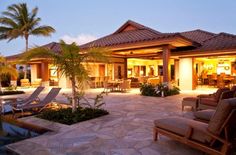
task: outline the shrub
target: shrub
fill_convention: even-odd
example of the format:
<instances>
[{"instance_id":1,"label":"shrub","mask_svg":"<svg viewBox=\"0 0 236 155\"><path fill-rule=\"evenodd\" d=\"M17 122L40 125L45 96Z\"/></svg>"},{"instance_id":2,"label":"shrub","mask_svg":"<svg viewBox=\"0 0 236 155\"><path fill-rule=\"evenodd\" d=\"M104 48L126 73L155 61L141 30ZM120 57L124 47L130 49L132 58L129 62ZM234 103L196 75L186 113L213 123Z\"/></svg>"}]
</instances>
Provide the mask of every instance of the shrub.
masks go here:
<instances>
[{"instance_id":1,"label":"shrub","mask_svg":"<svg viewBox=\"0 0 236 155\"><path fill-rule=\"evenodd\" d=\"M180 89L178 87L174 86L168 85L168 83L161 83L156 85L148 84L142 84L140 88L141 95L148 96L154 96L161 97L163 92L164 97L165 96L168 96L175 95L180 93Z\"/></svg>"},{"instance_id":2,"label":"shrub","mask_svg":"<svg viewBox=\"0 0 236 155\"><path fill-rule=\"evenodd\" d=\"M145 96L157 96L159 95L155 93L155 86L150 84L141 84L140 89L141 94Z\"/></svg>"},{"instance_id":3,"label":"shrub","mask_svg":"<svg viewBox=\"0 0 236 155\"><path fill-rule=\"evenodd\" d=\"M24 94L26 92L22 91L14 91L10 90L8 91L4 91L0 92L0 96L5 95L11 95L20 94Z\"/></svg>"},{"instance_id":4,"label":"shrub","mask_svg":"<svg viewBox=\"0 0 236 155\"><path fill-rule=\"evenodd\" d=\"M100 109L88 108L84 108L78 107L75 112L71 113L72 109L70 108L54 110L56 109L47 109L41 112L37 117L51 121L59 122L60 123L70 125L79 122L84 121L102 116L109 114L106 110Z\"/></svg>"}]
</instances>

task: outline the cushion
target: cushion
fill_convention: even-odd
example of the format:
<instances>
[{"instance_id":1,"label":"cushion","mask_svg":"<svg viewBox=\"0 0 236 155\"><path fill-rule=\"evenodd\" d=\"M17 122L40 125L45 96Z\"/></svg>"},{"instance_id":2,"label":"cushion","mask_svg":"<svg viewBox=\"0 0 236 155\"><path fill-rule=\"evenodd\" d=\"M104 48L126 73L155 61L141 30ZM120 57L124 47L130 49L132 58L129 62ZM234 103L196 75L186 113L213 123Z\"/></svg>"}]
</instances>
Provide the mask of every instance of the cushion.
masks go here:
<instances>
[{"instance_id":1,"label":"cushion","mask_svg":"<svg viewBox=\"0 0 236 155\"><path fill-rule=\"evenodd\" d=\"M212 106L217 106L218 102L213 98L200 98L200 99L199 103L202 104Z\"/></svg>"},{"instance_id":2,"label":"cushion","mask_svg":"<svg viewBox=\"0 0 236 155\"><path fill-rule=\"evenodd\" d=\"M186 97L182 99L184 100L182 101L190 101L197 102L198 100L198 98L196 97Z\"/></svg>"},{"instance_id":3,"label":"cushion","mask_svg":"<svg viewBox=\"0 0 236 155\"><path fill-rule=\"evenodd\" d=\"M220 88L216 91L215 96L215 98L217 102L218 102L220 98L222 93L226 91L229 91L231 89L227 88Z\"/></svg>"},{"instance_id":4,"label":"cushion","mask_svg":"<svg viewBox=\"0 0 236 155\"><path fill-rule=\"evenodd\" d=\"M211 98L216 97L212 94L201 94L196 97L206 98L204 97L209 98L213 97Z\"/></svg>"},{"instance_id":5,"label":"cushion","mask_svg":"<svg viewBox=\"0 0 236 155\"><path fill-rule=\"evenodd\" d=\"M163 129L176 134L184 137L188 131L189 125L198 126L202 127L203 128L207 129L208 125L208 124L202 122L196 121L182 117L169 117L167 118L159 119L154 121L154 125L159 128ZM192 139L203 143L208 143L210 140L209 136L208 136L204 133L198 130L194 130L193 132Z\"/></svg>"},{"instance_id":6,"label":"cushion","mask_svg":"<svg viewBox=\"0 0 236 155\"><path fill-rule=\"evenodd\" d=\"M208 109L207 110L203 110L195 112L194 113L194 117L201 120L210 121L211 117L214 115L215 111L216 110Z\"/></svg>"},{"instance_id":7,"label":"cushion","mask_svg":"<svg viewBox=\"0 0 236 155\"><path fill-rule=\"evenodd\" d=\"M211 118L209 123L208 130L209 131L215 134L220 135L220 134L222 131L222 127L227 118L233 109L236 109L236 98L231 98L229 99L225 99L220 101L217 107L216 111L212 117Z\"/></svg>"},{"instance_id":8,"label":"cushion","mask_svg":"<svg viewBox=\"0 0 236 155\"><path fill-rule=\"evenodd\" d=\"M221 99L225 99L232 98L234 97L234 93L236 92L233 91L226 91L222 93L221 98Z\"/></svg>"},{"instance_id":9,"label":"cushion","mask_svg":"<svg viewBox=\"0 0 236 155\"><path fill-rule=\"evenodd\" d=\"M236 92L236 86L233 86L231 89L231 91Z\"/></svg>"}]
</instances>

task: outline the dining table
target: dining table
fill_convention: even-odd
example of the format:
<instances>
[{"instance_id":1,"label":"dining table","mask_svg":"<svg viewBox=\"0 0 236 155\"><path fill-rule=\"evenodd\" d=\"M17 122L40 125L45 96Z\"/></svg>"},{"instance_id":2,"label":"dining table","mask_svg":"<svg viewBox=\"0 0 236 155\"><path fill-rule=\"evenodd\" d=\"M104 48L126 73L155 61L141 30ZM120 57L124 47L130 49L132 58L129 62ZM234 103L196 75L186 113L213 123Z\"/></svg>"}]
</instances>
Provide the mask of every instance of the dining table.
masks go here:
<instances>
[{"instance_id":1,"label":"dining table","mask_svg":"<svg viewBox=\"0 0 236 155\"><path fill-rule=\"evenodd\" d=\"M120 88L120 84L124 83L123 82L123 80L110 80L109 79L108 84L112 86L112 87L111 91L116 92L117 91L121 91Z\"/></svg>"}]
</instances>

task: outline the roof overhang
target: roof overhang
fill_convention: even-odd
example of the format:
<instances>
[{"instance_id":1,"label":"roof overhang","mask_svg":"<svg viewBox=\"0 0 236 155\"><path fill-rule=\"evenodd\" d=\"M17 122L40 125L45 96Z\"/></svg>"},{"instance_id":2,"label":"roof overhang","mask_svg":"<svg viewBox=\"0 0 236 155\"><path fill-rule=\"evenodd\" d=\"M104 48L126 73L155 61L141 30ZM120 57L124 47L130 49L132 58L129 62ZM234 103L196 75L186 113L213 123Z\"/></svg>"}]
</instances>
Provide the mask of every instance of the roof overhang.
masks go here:
<instances>
[{"instance_id":1,"label":"roof overhang","mask_svg":"<svg viewBox=\"0 0 236 155\"><path fill-rule=\"evenodd\" d=\"M195 46L194 43L181 37L176 37L174 38L170 38L158 40L151 41L147 41L132 43L123 44L115 45L107 47L108 48L114 52L123 50L138 49L152 47L159 47L163 46L170 45L174 47L178 47L191 46Z\"/></svg>"},{"instance_id":2,"label":"roof overhang","mask_svg":"<svg viewBox=\"0 0 236 155\"><path fill-rule=\"evenodd\" d=\"M197 57L212 56L230 55L236 55L236 48L234 49L221 50L217 50L201 51L176 51L171 53L171 56L182 58L187 57Z\"/></svg>"}]
</instances>

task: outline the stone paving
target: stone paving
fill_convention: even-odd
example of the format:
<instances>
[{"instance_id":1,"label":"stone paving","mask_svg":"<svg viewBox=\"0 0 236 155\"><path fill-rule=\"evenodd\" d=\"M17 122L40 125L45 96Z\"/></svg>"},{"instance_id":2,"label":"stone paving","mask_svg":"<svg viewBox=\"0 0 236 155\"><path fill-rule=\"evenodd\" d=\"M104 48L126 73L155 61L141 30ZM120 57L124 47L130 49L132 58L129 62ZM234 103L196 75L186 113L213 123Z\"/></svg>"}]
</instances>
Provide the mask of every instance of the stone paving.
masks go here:
<instances>
[{"instance_id":1,"label":"stone paving","mask_svg":"<svg viewBox=\"0 0 236 155\"><path fill-rule=\"evenodd\" d=\"M58 155L139 155L198 155L203 153L187 146L179 143L164 136L160 136L160 140L157 142L153 142L152 136L153 120L170 116L190 117L192 112L181 112L181 101L183 97L188 96L193 94L183 94L162 98L140 96L138 92L136 93L111 93L105 97L106 104L104 108L108 110L111 114L99 118L75 124L69 126L51 122L37 118L31 116L31 117L22 118L22 120L38 125L49 128L54 130L54 132L50 132L40 136L12 144L8 146L11 149L22 155L47 155L51 154Z\"/></svg>"}]
</instances>

